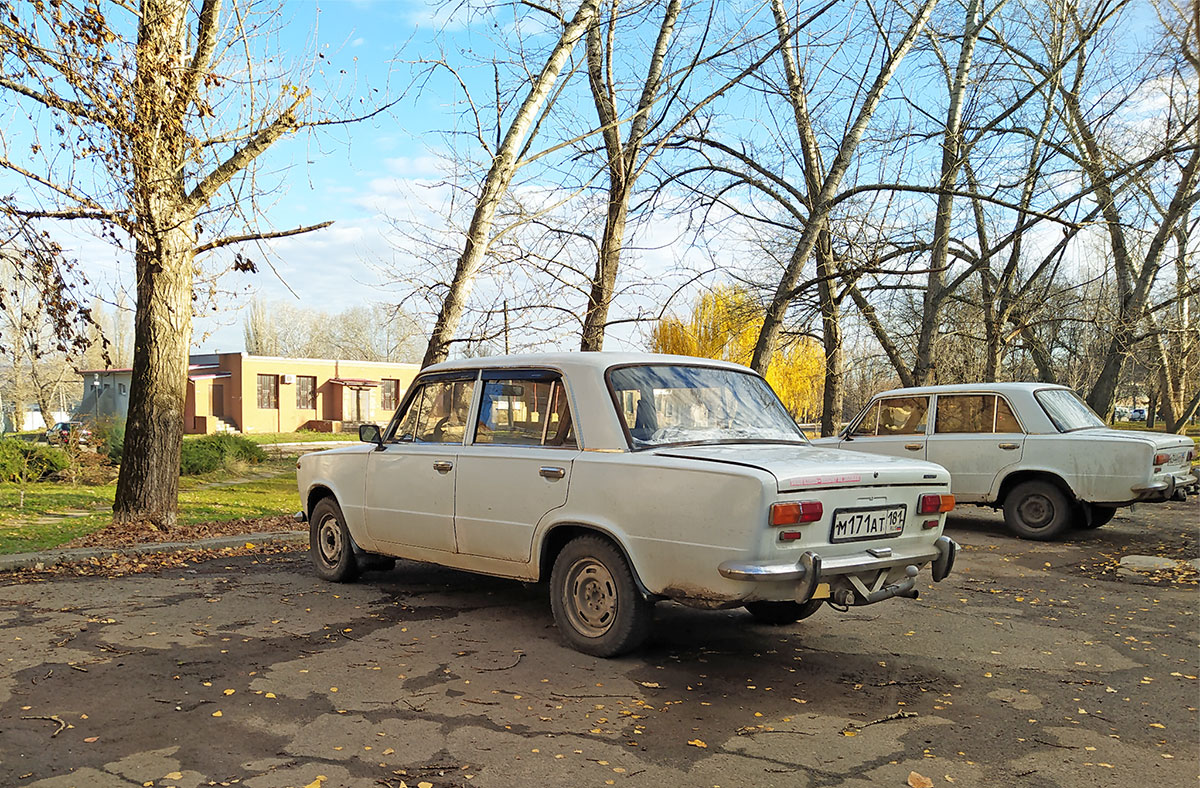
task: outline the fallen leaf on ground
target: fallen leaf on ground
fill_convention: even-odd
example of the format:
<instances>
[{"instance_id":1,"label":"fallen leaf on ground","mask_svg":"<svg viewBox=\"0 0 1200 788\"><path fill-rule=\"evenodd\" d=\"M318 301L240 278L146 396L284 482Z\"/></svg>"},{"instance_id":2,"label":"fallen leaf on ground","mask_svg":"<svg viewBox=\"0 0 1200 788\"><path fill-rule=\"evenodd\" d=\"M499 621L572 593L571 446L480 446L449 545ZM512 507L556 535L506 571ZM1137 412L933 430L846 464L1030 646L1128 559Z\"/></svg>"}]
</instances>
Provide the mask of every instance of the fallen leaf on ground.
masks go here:
<instances>
[{"instance_id":1,"label":"fallen leaf on ground","mask_svg":"<svg viewBox=\"0 0 1200 788\"><path fill-rule=\"evenodd\" d=\"M932 780L914 771L911 771L907 780L907 785L911 788L933 788L934 784Z\"/></svg>"},{"instance_id":2,"label":"fallen leaf on ground","mask_svg":"<svg viewBox=\"0 0 1200 788\"><path fill-rule=\"evenodd\" d=\"M687 742L689 745L694 746L700 748L707 748L707 744L703 741L699 739L694 739Z\"/></svg>"},{"instance_id":3,"label":"fallen leaf on ground","mask_svg":"<svg viewBox=\"0 0 1200 788\"><path fill-rule=\"evenodd\" d=\"M93 743L99 740L99 736L95 736L91 737L84 738L84 742L89 743Z\"/></svg>"}]
</instances>

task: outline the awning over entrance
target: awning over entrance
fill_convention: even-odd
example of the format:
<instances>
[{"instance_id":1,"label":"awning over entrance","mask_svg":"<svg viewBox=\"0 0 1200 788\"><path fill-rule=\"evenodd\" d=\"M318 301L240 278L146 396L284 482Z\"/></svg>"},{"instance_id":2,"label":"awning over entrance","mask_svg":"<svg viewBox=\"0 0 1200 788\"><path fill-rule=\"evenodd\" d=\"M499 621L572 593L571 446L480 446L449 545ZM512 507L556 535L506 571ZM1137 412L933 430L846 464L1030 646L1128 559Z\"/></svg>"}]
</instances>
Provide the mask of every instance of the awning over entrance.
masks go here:
<instances>
[{"instance_id":1,"label":"awning over entrance","mask_svg":"<svg viewBox=\"0 0 1200 788\"><path fill-rule=\"evenodd\" d=\"M380 382L368 379L350 378L333 378L329 381L355 390L361 390L380 386Z\"/></svg>"}]
</instances>

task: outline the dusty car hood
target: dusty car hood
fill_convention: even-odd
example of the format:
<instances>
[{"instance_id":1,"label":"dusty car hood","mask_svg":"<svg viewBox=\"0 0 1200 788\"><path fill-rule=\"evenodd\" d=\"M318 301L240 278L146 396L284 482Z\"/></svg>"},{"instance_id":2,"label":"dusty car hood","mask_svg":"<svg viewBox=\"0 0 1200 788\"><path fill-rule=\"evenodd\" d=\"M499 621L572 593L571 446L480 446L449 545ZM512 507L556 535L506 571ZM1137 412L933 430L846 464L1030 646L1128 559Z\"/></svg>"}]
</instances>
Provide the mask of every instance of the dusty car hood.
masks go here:
<instances>
[{"instance_id":1,"label":"dusty car hood","mask_svg":"<svg viewBox=\"0 0 1200 788\"><path fill-rule=\"evenodd\" d=\"M912 484L949 483L950 475L944 468L933 463L822 447L794 445L729 444L721 445L664 448L654 451L655 455L733 464L765 470L775 476L779 492L818 488Z\"/></svg>"}]
</instances>

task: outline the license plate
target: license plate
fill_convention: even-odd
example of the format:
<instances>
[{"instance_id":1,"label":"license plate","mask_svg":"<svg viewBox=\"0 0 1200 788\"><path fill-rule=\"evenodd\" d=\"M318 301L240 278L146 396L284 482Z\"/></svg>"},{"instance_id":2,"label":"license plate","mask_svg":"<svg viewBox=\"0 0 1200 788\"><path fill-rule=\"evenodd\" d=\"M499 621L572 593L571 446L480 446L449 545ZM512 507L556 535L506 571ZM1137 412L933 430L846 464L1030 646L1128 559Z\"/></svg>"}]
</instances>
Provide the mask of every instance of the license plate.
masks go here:
<instances>
[{"instance_id":1,"label":"license plate","mask_svg":"<svg viewBox=\"0 0 1200 788\"><path fill-rule=\"evenodd\" d=\"M841 510L834 514L831 541L836 542L882 538L902 533L905 522L906 508L903 504L889 507L848 510Z\"/></svg>"}]
</instances>

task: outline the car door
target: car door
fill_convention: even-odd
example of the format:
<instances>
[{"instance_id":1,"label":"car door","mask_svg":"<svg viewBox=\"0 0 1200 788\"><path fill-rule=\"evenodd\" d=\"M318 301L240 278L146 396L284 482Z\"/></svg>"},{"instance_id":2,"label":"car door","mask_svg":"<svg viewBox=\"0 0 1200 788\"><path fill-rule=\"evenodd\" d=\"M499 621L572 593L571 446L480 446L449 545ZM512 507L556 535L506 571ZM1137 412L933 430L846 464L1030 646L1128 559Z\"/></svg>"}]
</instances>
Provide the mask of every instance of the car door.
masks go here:
<instances>
[{"instance_id":1,"label":"car door","mask_svg":"<svg viewBox=\"0 0 1200 788\"><path fill-rule=\"evenodd\" d=\"M573 460L578 451L568 393L558 373L540 370L483 370L478 415L472 438L459 454L455 514L456 539L459 553L524 563L530 560L534 530L546 513L566 503Z\"/></svg>"},{"instance_id":2,"label":"car door","mask_svg":"<svg viewBox=\"0 0 1200 788\"><path fill-rule=\"evenodd\" d=\"M995 478L1003 469L1021 460L1025 436L1010 406L1003 397L990 393L943 394L937 396L933 431L927 440L926 458L947 468L951 474L951 491L962 502L982 502L990 500Z\"/></svg>"},{"instance_id":3,"label":"car door","mask_svg":"<svg viewBox=\"0 0 1200 788\"><path fill-rule=\"evenodd\" d=\"M369 454L365 481L366 525L369 535L379 542L451 552L455 552L454 511L457 464L468 422L475 385L474 372L460 372L424 379L409 397L402 414L394 420L382 449Z\"/></svg>"},{"instance_id":4,"label":"car door","mask_svg":"<svg viewBox=\"0 0 1200 788\"><path fill-rule=\"evenodd\" d=\"M881 396L850 429L840 445L844 449L907 458L924 459L929 401L929 395Z\"/></svg>"}]
</instances>

